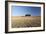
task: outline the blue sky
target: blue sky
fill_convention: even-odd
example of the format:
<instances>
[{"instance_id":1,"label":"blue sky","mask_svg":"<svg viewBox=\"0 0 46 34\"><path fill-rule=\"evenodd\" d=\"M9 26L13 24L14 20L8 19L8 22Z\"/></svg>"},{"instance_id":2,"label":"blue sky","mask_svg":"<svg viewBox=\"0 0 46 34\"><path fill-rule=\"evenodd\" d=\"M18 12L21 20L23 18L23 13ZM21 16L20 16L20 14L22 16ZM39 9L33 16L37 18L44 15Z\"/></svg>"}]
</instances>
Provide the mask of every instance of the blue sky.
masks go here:
<instances>
[{"instance_id":1,"label":"blue sky","mask_svg":"<svg viewBox=\"0 0 46 34\"><path fill-rule=\"evenodd\" d=\"M33 16L40 16L41 14L41 7L37 7L25 6L12 6L11 10L12 8L12 16L25 16L25 14L29 14Z\"/></svg>"}]
</instances>

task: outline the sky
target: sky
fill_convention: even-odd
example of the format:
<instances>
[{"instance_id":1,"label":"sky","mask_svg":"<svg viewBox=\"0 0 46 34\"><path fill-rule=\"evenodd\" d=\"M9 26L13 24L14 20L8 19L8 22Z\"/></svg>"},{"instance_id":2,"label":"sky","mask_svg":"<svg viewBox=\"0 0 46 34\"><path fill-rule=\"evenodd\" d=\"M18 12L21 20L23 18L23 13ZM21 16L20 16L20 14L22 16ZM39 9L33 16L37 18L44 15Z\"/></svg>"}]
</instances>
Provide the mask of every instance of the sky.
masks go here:
<instances>
[{"instance_id":1,"label":"sky","mask_svg":"<svg viewBox=\"0 0 46 34\"><path fill-rule=\"evenodd\" d=\"M27 6L12 6L11 10L12 8L12 16L25 16L26 14L30 14L32 16L41 16L41 7L37 7Z\"/></svg>"}]
</instances>

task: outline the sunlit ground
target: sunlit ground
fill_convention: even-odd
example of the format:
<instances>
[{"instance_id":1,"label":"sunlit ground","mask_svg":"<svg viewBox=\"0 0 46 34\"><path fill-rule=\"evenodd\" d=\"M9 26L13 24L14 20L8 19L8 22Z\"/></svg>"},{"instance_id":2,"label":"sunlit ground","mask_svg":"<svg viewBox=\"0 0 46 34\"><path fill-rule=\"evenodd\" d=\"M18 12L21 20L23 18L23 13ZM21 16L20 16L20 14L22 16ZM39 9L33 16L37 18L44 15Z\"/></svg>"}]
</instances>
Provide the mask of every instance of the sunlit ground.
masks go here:
<instances>
[{"instance_id":1,"label":"sunlit ground","mask_svg":"<svg viewBox=\"0 0 46 34\"><path fill-rule=\"evenodd\" d=\"M16 28L25 27L40 27L41 25L41 17L39 16L13 16L11 17L12 19L11 18L12 28Z\"/></svg>"}]
</instances>

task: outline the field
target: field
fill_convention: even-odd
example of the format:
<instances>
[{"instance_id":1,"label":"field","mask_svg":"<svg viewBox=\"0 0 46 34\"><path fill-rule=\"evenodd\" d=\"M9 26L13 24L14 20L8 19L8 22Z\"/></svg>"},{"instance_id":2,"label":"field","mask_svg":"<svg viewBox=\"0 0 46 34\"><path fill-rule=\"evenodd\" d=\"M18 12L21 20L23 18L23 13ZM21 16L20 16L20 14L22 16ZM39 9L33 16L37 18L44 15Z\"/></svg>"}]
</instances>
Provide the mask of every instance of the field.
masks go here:
<instances>
[{"instance_id":1,"label":"field","mask_svg":"<svg viewBox=\"0 0 46 34\"><path fill-rule=\"evenodd\" d=\"M40 27L41 25L41 17L39 16L12 16L11 18L12 28L16 28L25 27Z\"/></svg>"}]
</instances>

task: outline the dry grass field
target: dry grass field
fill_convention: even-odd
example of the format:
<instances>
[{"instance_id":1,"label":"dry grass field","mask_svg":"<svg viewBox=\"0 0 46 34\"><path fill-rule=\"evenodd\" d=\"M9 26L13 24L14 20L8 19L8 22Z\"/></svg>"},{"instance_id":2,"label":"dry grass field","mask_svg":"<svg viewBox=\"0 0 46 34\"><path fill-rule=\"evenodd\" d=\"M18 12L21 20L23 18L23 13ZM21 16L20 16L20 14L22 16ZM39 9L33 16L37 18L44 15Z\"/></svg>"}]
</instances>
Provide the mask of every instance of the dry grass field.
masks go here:
<instances>
[{"instance_id":1,"label":"dry grass field","mask_svg":"<svg viewBox=\"0 0 46 34\"><path fill-rule=\"evenodd\" d=\"M16 28L25 27L40 27L41 25L41 17L39 16L12 16L11 18L12 28Z\"/></svg>"}]
</instances>

